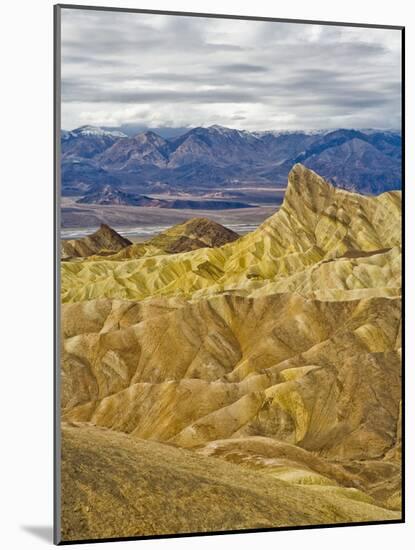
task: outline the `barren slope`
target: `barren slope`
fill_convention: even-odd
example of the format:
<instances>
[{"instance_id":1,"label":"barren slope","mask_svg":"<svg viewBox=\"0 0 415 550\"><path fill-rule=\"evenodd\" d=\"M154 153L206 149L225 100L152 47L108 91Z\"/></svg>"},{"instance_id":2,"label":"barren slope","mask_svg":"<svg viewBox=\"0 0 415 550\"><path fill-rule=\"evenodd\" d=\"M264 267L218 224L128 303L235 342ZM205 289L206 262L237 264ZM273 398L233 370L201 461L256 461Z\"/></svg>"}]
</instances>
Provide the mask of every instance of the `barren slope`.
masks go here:
<instances>
[{"instance_id":1,"label":"barren slope","mask_svg":"<svg viewBox=\"0 0 415 550\"><path fill-rule=\"evenodd\" d=\"M316 489L295 487L291 485L219 460L198 456L191 452L153 442L133 439L127 436L96 428L64 426L62 457L62 536L65 541L87 539L247 529L328 523L398 519L400 514L377 507L372 500L354 489L329 490L322 493Z\"/></svg>"}]
</instances>

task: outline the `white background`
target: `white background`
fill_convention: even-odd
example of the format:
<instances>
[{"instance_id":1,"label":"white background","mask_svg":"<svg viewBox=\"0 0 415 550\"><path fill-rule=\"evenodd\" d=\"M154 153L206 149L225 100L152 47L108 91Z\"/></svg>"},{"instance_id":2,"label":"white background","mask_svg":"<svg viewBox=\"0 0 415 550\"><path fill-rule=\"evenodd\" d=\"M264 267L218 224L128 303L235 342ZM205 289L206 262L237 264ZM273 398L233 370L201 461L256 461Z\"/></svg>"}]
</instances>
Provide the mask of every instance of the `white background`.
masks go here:
<instances>
[{"instance_id":1,"label":"white background","mask_svg":"<svg viewBox=\"0 0 415 550\"><path fill-rule=\"evenodd\" d=\"M1 375L0 454L0 545L7 550L43 547L51 544L52 508L52 345L52 281L53 187L52 159L53 149L52 114L52 0L10 0L2 3L0 20L1 62L0 68L1 96L0 138L1 142L0 199L1 246L0 251L0 321L1 325L0 370ZM414 291L410 282L415 279L413 254L415 167L411 153L415 150L414 71L415 21L408 0L345 0L337 2L320 0L292 0L288 2L212 0L151 0L136 1L120 0L83 2L79 3L139 8L191 11L382 24L405 25L407 38L407 131L406 135L407 165L406 179L407 225L407 336L406 384L407 390L407 524L298 531L197 538L115 543L104 548L188 549L193 548L249 548L254 545L264 550L274 548L343 549L372 547L376 550L413 547L415 536L414 498L415 494L414 443ZM98 550L100 544L82 546Z\"/></svg>"}]
</instances>

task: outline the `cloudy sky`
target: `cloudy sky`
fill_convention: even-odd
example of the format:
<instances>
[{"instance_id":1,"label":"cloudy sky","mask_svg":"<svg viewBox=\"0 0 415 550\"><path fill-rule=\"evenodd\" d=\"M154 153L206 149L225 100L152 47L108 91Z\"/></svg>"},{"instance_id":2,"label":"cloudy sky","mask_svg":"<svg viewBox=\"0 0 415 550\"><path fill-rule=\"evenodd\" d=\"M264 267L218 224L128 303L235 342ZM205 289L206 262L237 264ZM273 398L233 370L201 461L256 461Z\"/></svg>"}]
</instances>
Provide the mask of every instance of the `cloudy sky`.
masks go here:
<instances>
[{"instance_id":1,"label":"cloudy sky","mask_svg":"<svg viewBox=\"0 0 415 550\"><path fill-rule=\"evenodd\" d=\"M70 129L86 124L113 126L132 124L150 128L206 126L216 124L247 130L285 129L309 129L351 127L400 128L400 62L400 31L391 30L218 19L116 12L62 9L62 128Z\"/></svg>"}]
</instances>

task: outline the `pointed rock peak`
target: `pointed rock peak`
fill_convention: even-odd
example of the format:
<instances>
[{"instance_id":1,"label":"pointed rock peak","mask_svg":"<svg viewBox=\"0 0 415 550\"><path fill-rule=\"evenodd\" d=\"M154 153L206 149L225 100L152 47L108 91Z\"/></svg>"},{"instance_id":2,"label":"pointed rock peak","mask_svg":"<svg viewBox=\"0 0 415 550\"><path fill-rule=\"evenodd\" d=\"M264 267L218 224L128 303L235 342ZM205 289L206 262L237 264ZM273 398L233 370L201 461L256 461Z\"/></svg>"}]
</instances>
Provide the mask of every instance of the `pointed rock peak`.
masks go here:
<instances>
[{"instance_id":1,"label":"pointed rock peak","mask_svg":"<svg viewBox=\"0 0 415 550\"><path fill-rule=\"evenodd\" d=\"M166 230L166 232L173 231L173 232L180 231L204 231L209 229L214 228L218 230L226 230L226 228L220 224L208 218L202 217L193 217Z\"/></svg>"},{"instance_id":2,"label":"pointed rock peak","mask_svg":"<svg viewBox=\"0 0 415 550\"><path fill-rule=\"evenodd\" d=\"M209 219L210 218L202 217L194 217L184 222L183 226L184 225L191 226L204 225L209 224L219 226L220 224Z\"/></svg>"},{"instance_id":3,"label":"pointed rock peak","mask_svg":"<svg viewBox=\"0 0 415 550\"><path fill-rule=\"evenodd\" d=\"M196 239L201 242L208 246L218 247L230 242L234 241L239 238L239 235L226 227L210 219L202 217L194 217L180 224L176 225L165 231L162 235L173 236L184 236Z\"/></svg>"},{"instance_id":4,"label":"pointed rock peak","mask_svg":"<svg viewBox=\"0 0 415 550\"><path fill-rule=\"evenodd\" d=\"M156 143L165 143L165 140L159 135L153 131L152 130L148 130L138 134L135 138L136 140L144 142L144 141L148 141Z\"/></svg>"},{"instance_id":5,"label":"pointed rock peak","mask_svg":"<svg viewBox=\"0 0 415 550\"><path fill-rule=\"evenodd\" d=\"M92 255L99 254L103 251L107 251L117 252L133 243L119 234L117 232L105 223L101 223L100 228L90 235L88 235L79 239L74 239L61 242L61 253L63 258L80 257L87 257Z\"/></svg>"},{"instance_id":6,"label":"pointed rock peak","mask_svg":"<svg viewBox=\"0 0 415 550\"><path fill-rule=\"evenodd\" d=\"M104 223L101 223L100 228L91 236L100 237L104 237L107 239L109 239L125 246L131 244L131 241L123 237L116 231L108 225Z\"/></svg>"},{"instance_id":7,"label":"pointed rock peak","mask_svg":"<svg viewBox=\"0 0 415 550\"><path fill-rule=\"evenodd\" d=\"M215 124L210 126L206 129L215 131L216 133L223 134L230 134L238 132L239 131L232 128L229 128L221 125Z\"/></svg>"},{"instance_id":8,"label":"pointed rock peak","mask_svg":"<svg viewBox=\"0 0 415 550\"><path fill-rule=\"evenodd\" d=\"M320 212L325 209L327 205L332 199L335 192L335 188L323 178L313 171L298 163L293 166L288 177L288 183L283 205L285 208L290 207L297 209L299 207L307 207L316 212Z\"/></svg>"},{"instance_id":9,"label":"pointed rock peak","mask_svg":"<svg viewBox=\"0 0 415 550\"><path fill-rule=\"evenodd\" d=\"M117 232L108 225L104 223L101 223L99 229L96 231L103 233L108 233L113 235L120 236Z\"/></svg>"},{"instance_id":10,"label":"pointed rock peak","mask_svg":"<svg viewBox=\"0 0 415 550\"><path fill-rule=\"evenodd\" d=\"M288 185L296 187L298 186L302 188L308 188L312 189L314 187L324 188L325 189L334 187L321 176L312 170L300 163L296 163L292 168L288 176Z\"/></svg>"},{"instance_id":11,"label":"pointed rock peak","mask_svg":"<svg viewBox=\"0 0 415 550\"><path fill-rule=\"evenodd\" d=\"M116 231L114 230L108 225L104 223L101 223L100 226L99 230L104 231L108 231L116 233Z\"/></svg>"},{"instance_id":12,"label":"pointed rock peak","mask_svg":"<svg viewBox=\"0 0 415 550\"><path fill-rule=\"evenodd\" d=\"M97 126L89 125L83 125L74 130L75 131L80 131L78 132L87 131L98 131L96 132L102 131L102 128Z\"/></svg>"},{"instance_id":13,"label":"pointed rock peak","mask_svg":"<svg viewBox=\"0 0 415 550\"><path fill-rule=\"evenodd\" d=\"M217 124L215 124L208 127L210 129L221 131L227 130L231 130L230 129L224 126Z\"/></svg>"}]
</instances>

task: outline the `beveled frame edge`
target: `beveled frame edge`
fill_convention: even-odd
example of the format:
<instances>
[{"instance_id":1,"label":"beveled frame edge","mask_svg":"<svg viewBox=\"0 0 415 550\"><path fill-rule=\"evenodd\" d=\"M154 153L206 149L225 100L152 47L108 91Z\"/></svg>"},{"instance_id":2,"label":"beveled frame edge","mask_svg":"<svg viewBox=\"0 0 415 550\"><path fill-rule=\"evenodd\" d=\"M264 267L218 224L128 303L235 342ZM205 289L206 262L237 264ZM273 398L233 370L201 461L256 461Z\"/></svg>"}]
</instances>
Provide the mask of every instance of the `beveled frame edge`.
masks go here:
<instances>
[{"instance_id":1,"label":"beveled frame edge","mask_svg":"<svg viewBox=\"0 0 415 550\"><path fill-rule=\"evenodd\" d=\"M53 165L54 180L53 185L54 198L53 203L53 221L54 225L53 252L53 263L54 267L53 274L54 301L53 310L54 334L53 355L54 359L53 380L54 395L53 402L53 421L54 431L53 452L54 456L53 481L53 544L61 544L61 439L60 416L60 325L61 321L60 310L60 231L61 173L60 160L61 142L60 138L61 116L61 9L56 4L53 8L53 81L53 140L54 144Z\"/></svg>"}]
</instances>

